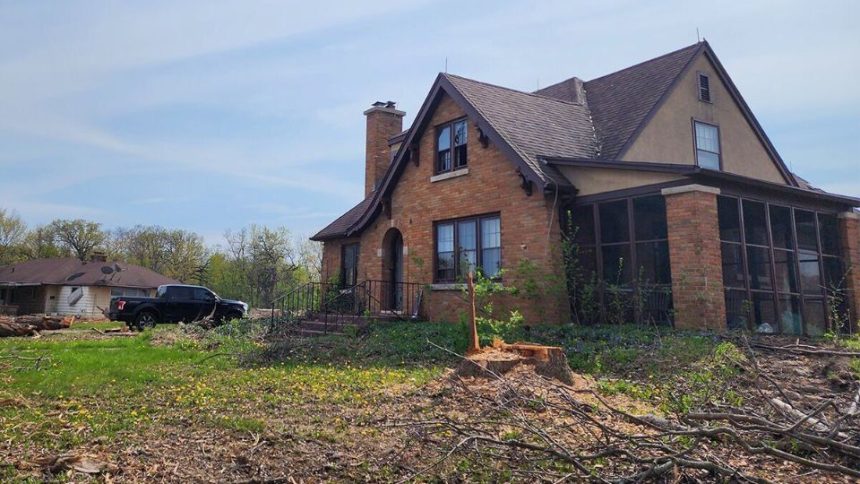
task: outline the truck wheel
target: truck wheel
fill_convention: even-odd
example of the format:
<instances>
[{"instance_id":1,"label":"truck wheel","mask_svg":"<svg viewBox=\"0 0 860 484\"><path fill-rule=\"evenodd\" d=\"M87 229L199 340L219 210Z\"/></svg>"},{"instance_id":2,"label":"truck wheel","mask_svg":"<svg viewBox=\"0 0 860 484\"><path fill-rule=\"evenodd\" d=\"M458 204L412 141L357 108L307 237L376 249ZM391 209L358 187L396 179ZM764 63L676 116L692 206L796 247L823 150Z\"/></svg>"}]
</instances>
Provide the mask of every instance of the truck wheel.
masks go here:
<instances>
[{"instance_id":1,"label":"truck wheel","mask_svg":"<svg viewBox=\"0 0 860 484\"><path fill-rule=\"evenodd\" d=\"M156 324L156 316L153 312L149 311L142 311L136 318L135 323L139 330L152 329Z\"/></svg>"}]
</instances>

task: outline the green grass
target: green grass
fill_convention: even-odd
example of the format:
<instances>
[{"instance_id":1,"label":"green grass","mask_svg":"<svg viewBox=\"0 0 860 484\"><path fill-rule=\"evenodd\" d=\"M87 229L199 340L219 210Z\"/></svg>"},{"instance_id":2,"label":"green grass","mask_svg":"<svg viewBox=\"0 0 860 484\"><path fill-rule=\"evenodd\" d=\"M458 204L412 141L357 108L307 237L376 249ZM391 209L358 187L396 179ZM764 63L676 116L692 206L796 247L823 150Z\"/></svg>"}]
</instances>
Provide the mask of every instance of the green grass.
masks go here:
<instances>
[{"instance_id":1,"label":"green grass","mask_svg":"<svg viewBox=\"0 0 860 484\"><path fill-rule=\"evenodd\" d=\"M246 322L235 322L207 333L201 338L190 338L173 325L161 326L133 337L101 337L90 332L73 332L39 339L9 338L0 340L0 441L35 452L59 452L93 444L96 439L122 442L126 435L146 435L166 426L178 425L241 433L294 432L329 443L348 438L367 438L341 418L353 414L353 419L372 421L379 408L426 384L458 361L454 353L463 353L467 343L465 325L416 322L380 323L354 336L327 336L303 343L290 340L286 344L265 347L254 336L259 328ZM479 330L485 346L496 336L511 342L521 340L563 346L573 369L600 378L599 390L609 393L622 393L638 400L659 401L669 388L652 375L664 376L688 367L700 372L716 371L697 365L701 358L714 355L717 341L710 335L635 327L597 327L547 326L527 328L504 324L483 324ZM707 387L712 374L702 373L702 387ZM692 389L694 395L702 395L698 387Z\"/></svg>"},{"instance_id":2,"label":"green grass","mask_svg":"<svg viewBox=\"0 0 860 484\"><path fill-rule=\"evenodd\" d=\"M73 322L70 329L81 330L97 329L102 331L108 329L120 328L126 325L125 323L112 321L84 321L80 322Z\"/></svg>"}]
</instances>

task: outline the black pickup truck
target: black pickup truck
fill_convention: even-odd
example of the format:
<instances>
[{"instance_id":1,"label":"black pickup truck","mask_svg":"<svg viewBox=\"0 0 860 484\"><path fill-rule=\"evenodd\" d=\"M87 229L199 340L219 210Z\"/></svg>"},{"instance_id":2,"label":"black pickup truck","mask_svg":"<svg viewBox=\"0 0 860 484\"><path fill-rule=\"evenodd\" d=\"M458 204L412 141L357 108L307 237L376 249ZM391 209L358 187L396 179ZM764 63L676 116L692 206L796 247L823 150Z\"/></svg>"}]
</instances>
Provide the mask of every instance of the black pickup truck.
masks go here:
<instances>
[{"instance_id":1,"label":"black pickup truck","mask_svg":"<svg viewBox=\"0 0 860 484\"><path fill-rule=\"evenodd\" d=\"M126 322L129 326L141 329L150 328L160 323L192 322L210 318L217 322L242 318L247 314L248 306L245 302L223 299L207 288L201 286L183 285L162 285L157 290L156 297L135 297L117 296L112 298L109 308L104 312L110 320Z\"/></svg>"}]
</instances>

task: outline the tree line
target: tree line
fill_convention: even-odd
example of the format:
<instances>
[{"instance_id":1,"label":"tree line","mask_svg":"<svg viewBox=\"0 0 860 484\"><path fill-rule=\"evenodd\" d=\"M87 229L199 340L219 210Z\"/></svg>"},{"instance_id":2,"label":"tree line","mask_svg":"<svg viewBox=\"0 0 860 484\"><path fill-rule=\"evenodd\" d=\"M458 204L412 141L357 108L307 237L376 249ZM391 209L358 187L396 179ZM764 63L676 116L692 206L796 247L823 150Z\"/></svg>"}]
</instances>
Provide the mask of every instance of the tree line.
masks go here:
<instances>
[{"instance_id":1,"label":"tree line","mask_svg":"<svg viewBox=\"0 0 860 484\"><path fill-rule=\"evenodd\" d=\"M75 257L81 260L88 260L97 252L102 252L109 259L142 266L184 283L205 285L223 297L240 299L255 307L267 307L279 295L298 285L311 280L318 280L321 267L321 245L302 238L294 238L287 228L252 225L235 231L229 230L224 233L224 246L207 246L202 236L191 231L153 226L122 227L108 230L97 222L81 219L57 219L48 224L30 227L16 214L0 208L0 266L34 259L60 257Z\"/></svg>"}]
</instances>

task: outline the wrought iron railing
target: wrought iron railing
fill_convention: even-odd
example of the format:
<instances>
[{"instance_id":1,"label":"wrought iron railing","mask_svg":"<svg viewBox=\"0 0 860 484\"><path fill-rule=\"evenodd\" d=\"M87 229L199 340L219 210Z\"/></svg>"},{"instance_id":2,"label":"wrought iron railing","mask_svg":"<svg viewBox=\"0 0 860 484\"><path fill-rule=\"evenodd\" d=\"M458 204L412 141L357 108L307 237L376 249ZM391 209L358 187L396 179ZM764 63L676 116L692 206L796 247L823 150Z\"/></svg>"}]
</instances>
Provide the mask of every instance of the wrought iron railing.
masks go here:
<instances>
[{"instance_id":1,"label":"wrought iron railing","mask_svg":"<svg viewBox=\"0 0 860 484\"><path fill-rule=\"evenodd\" d=\"M324 282L310 282L296 288L273 301L271 309L271 319L273 326L278 320L291 321L310 321L321 324L323 333L342 328L346 324L363 323L375 318L418 319L422 295L422 285L418 283L374 280L365 280L351 286Z\"/></svg>"}]
</instances>

